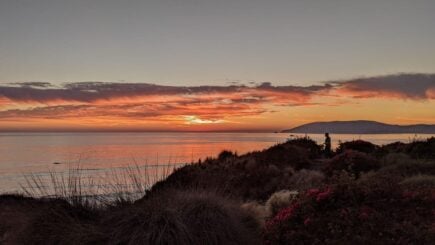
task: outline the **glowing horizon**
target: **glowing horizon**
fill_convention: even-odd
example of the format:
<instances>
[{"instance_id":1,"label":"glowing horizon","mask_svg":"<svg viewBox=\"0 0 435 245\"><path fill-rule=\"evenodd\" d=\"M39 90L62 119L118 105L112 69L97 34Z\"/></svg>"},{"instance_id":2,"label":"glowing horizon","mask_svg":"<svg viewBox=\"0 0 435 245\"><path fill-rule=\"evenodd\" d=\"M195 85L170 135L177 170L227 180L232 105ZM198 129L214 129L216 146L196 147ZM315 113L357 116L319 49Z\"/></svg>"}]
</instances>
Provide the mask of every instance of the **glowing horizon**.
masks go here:
<instances>
[{"instance_id":1,"label":"glowing horizon","mask_svg":"<svg viewBox=\"0 0 435 245\"><path fill-rule=\"evenodd\" d=\"M435 74L396 74L384 76L369 77L338 81L321 82L310 86L278 86L268 83L246 85L212 86L169 86L141 83L113 83L95 82L67 83L59 85L43 82L9 83L0 86L0 131L276 131L315 121L358 120L371 120L394 124L404 124L435 123Z\"/></svg>"}]
</instances>

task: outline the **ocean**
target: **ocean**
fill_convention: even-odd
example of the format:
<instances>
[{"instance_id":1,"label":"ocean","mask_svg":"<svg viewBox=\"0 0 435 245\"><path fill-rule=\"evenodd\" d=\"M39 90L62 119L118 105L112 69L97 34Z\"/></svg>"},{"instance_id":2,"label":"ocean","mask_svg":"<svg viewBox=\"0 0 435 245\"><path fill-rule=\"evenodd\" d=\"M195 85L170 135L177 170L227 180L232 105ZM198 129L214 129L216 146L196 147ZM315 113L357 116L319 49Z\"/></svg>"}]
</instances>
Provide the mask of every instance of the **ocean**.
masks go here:
<instances>
[{"instance_id":1,"label":"ocean","mask_svg":"<svg viewBox=\"0 0 435 245\"><path fill-rule=\"evenodd\" d=\"M304 136L300 134L293 135L282 133L170 133L70 133L26 133L0 133L0 192L13 192L20 191L22 186L26 184L26 179L29 174L40 176L48 176L50 172L65 172L73 166L87 171L89 175L105 172L110 174L110 170L127 168L131 166L137 166L156 169L181 166L187 163L195 162L199 159L216 156L223 150L230 150L241 154L256 150L260 150L282 142L291 137ZM353 135L345 134L337 135L331 134L333 147L337 146L339 141L344 141L360 139L381 145L397 141L408 142L419 139L425 139L434 135L394 134L360 135ZM309 136L321 144L325 137L320 134L314 134Z\"/></svg>"}]
</instances>

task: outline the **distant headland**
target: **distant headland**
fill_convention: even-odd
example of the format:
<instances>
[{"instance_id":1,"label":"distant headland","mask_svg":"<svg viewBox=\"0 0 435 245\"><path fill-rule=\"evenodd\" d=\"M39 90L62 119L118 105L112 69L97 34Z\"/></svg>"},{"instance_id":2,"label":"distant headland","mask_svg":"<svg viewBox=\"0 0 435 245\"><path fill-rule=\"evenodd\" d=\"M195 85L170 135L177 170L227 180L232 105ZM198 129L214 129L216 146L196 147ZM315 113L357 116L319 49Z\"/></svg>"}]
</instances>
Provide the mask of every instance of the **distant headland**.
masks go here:
<instances>
[{"instance_id":1,"label":"distant headland","mask_svg":"<svg viewBox=\"0 0 435 245\"><path fill-rule=\"evenodd\" d=\"M319 122L315 122L306 124L290 129L282 130L282 132L287 133L313 133L313 134L326 132L338 134L391 134L404 133L427 134L435 134L435 125L426 124L404 125L395 125L382 123L374 121L362 120L358 120L354 121L341 121Z\"/></svg>"}]
</instances>

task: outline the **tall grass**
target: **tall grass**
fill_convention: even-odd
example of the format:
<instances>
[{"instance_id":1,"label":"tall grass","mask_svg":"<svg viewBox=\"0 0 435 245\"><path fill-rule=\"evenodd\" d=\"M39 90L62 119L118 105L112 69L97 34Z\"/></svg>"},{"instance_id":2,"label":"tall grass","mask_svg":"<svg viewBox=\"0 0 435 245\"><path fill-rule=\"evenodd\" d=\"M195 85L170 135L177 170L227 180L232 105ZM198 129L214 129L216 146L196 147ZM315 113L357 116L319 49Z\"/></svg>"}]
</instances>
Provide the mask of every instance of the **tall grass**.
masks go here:
<instances>
[{"instance_id":1,"label":"tall grass","mask_svg":"<svg viewBox=\"0 0 435 245\"><path fill-rule=\"evenodd\" d=\"M83 168L79 165L74 166L70 165L66 171L59 171L49 170L47 174L32 174L24 175L24 184L20 185L25 195L37 198L55 198L65 200L73 205L91 206L100 205L108 205L121 202L132 202L142 197L149 188L156 182L164 179L173 171L176 166L171 164L163 165L139 165L135 164L124 167L112 168L98 172Z\"/></svg>"}]
</instances>

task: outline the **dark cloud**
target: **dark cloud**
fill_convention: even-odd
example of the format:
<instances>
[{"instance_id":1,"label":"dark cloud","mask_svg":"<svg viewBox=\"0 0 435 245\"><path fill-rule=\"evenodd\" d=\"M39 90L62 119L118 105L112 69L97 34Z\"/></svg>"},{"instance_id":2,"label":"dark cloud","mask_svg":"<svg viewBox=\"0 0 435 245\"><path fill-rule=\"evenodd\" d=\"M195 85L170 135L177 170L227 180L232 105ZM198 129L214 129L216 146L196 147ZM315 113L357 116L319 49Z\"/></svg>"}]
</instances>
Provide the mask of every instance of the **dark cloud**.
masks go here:
<instances>
[{"instance_id":1,"label":"dark cloud","mask_svg":"<svg viewBox=\"0 0 435 245\"><path fill-rule=\"evenodd\" d=\"M372 77L355 79L346 81L332 82L336 87L337 85L339 91L356 98L388 97L419 100L430 99L435 99L435 74L399 74L395 75Z\"/></svg>"},{"instance_id":2,"label":"dark cloud","mask_svg":"<svg viewBox=\"0 0 435 245\"><path fill-rule=\"evenodd\" d=\"M329 85L305 87L291 86L274 86L270 83L253 86L239 85L217 86L165 86L142 83L116 83L94 82L81 82L79 83L69 83L62 86L56 86L46 83L19 83L0 86L0 98L4 106L9 106L2 111L0 106L0 118L4 119L11 118L42 118L46 119L61 118L79 118L112 117L134 119L173 116L195 115L208 120L217 120L228 117L237 116L258 115L268 111L267 104L287 106L307 105L312 96L321 90L329 89Z\"/></svg>"},{"instance_id":3,"label":"dark cloud","mask_svg":"<svg viewBox=\"0 0 435 245\"><path fill-rule=\"evenodd\" d=\"M52 87L52 84L48 82L43 82L33 81L35 82L30 82L12 83L8 83L13 86L26 87L30 87L43 88Z\"/></svg>"},{"instance_id":4,"label":"dark cloud","mask_svg":"<svg viewBox=\"0 0 435 245\"><path fill-rule=\"evenodd\" d=\"M186 95L209 94L215 94L219 93L224 94L243 92L261 96L261 92L266 91L271 91L279 93L286 93L290 95L295 95L308 96L317 91L327 88L327 86L297 87L298 86L273 86L270 84L264 84L254 87L249 87L242 85L220 86L198 86L194 87L178 86L164 86L152 84L138 83L115 83L93 82L82 82L78 83L70 83L60 87L55 87L48 83L25 83L13 84L21 86L12 86L8 85L0 86L0 96L8 99L12 101L23 102L37 102L44 103L52 101L61 101L92 102L98 100L109 100L114 98L131 97L158 95ZM288 99L293 100L290 96Z\"/></svg>"},{"instance_id":5,"label":"dark cloud","mask_svg":"<svg viewBox=\"0 0 435 245\"><path fill-rule=\"evenodd\" d=\"M346 103L356 102L350 98L364 98L383 97L419 100L435 99L435 75L427 74L400 74L394 75L353 79L352 80L327 82L321 85L305 86L275 86L269 82L247 86L242 84L223 86L165 86L142 83L120 83L90 82L70 83L59 86L43 82L31 82L0 85L0 119L5 120L12 118L43 118L47 119L58 118L109 117L135 119L174 116L195 115L207 120L216 120L222 118L236 116L257 115L274 110L268 105L283 106L302 106L325 105L337 106ZM328 96L337 99L346 99L338 103L324 101L312 100L316 97Z\"/></svg>"}]
</instances>

